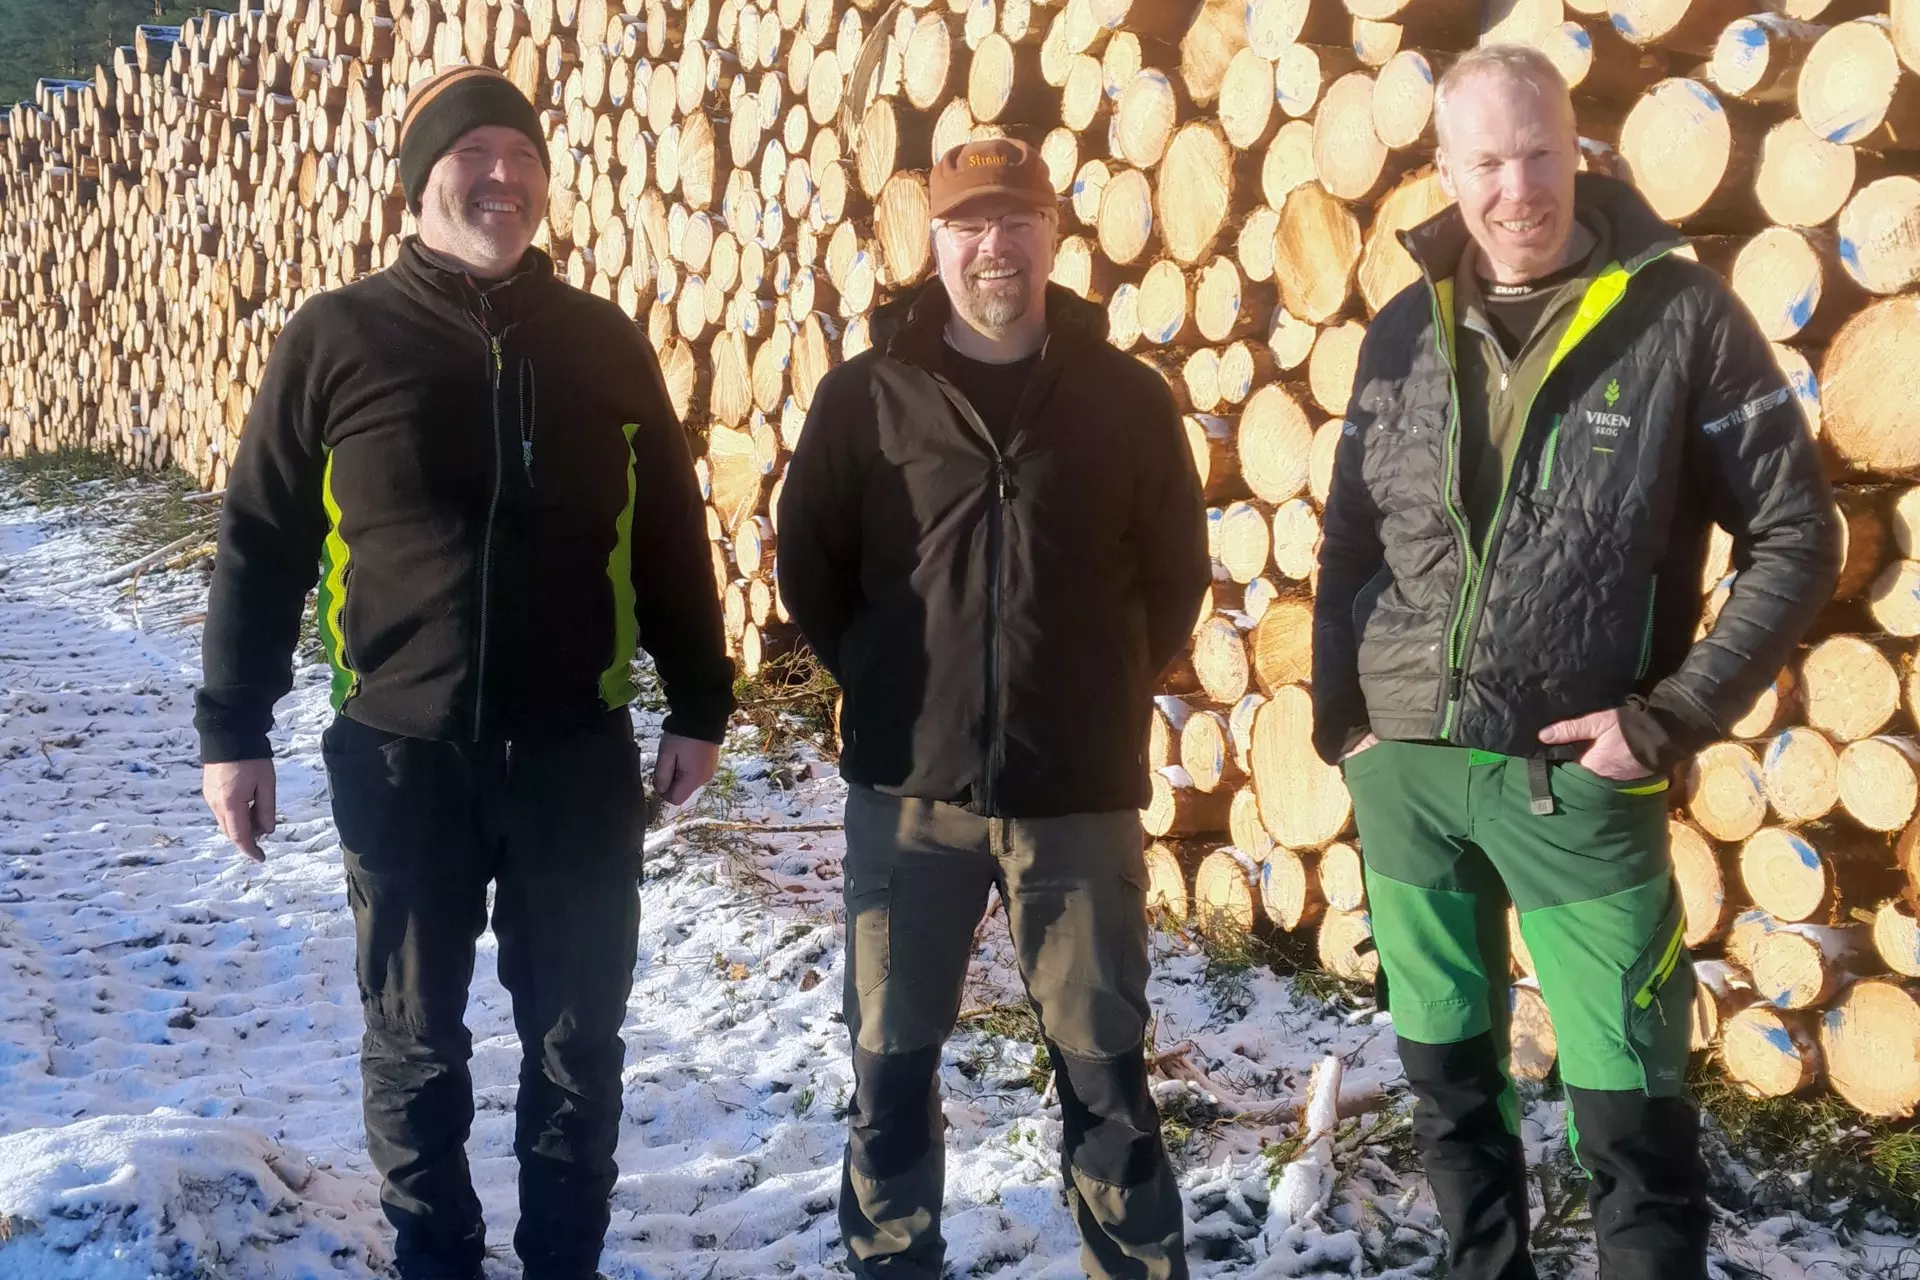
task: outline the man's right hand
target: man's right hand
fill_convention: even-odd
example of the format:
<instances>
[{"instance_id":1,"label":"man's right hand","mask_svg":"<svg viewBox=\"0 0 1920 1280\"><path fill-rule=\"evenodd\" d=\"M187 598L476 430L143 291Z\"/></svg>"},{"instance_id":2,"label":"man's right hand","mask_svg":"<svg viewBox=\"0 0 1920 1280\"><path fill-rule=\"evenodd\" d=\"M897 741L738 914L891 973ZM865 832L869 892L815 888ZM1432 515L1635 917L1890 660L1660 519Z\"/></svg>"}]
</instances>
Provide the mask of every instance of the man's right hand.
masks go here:
<instances>
[{"instance_id":1,"label":"man's right hand","mask_svg":"<svg viewBox=\"0 0 1920 1280\"><path fill-rule=\"evenodd\" d=\"M203 795L221 831L246 857L258 864L266 858L258 843L259 837L275 831L276 780L273 761L268 758L204 765L203 770Z\"/></svg>"},{"instance_id":2,"label":"man's right hand","mask_svg":"<svg viewBox=\"0 0 1920 1280\"><path fill-rule=\"evenodd\" d=\"M1340 763L1345 763L1365 751L1379 744L1379 740L1375 734L1369 732L1352 747L1341 759Z\"/></svg>"}]
</instances>

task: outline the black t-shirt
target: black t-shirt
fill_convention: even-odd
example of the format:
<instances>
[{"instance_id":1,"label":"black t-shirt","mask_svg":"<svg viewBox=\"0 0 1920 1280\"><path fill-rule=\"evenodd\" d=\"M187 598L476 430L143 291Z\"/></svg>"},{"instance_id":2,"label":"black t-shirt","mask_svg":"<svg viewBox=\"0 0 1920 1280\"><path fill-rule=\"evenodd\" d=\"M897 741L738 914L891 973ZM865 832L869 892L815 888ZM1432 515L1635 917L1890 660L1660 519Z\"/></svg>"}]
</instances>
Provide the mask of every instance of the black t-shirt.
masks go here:
<instances>
[{"instance_id":1,"label":"black t-shirt","mask_svg":"<svg viewBox=\"0 0 1920 1280\"><path fill-rule=\"evenodd\" d=\"M1010 363L992 363L974 360L947 346L945 350L945 374L972 406L1000 448L1004 449L1009 442L1012 420L1028 381L1039 362L1040 352Z\"/></svg>"},{"instance_id":2,"label":"black t-shirt","mask_svg":"<svg viewBox=\"0 0 1920 1280\"><path fill-rule=\"evenodd\" d=\"M1553 273L1516 285L1500 284L1482 277L1478 282L1487 319L1493 328L1508 359L1513 359L1531 336L1543 313L1565 284L1579 276L1587 268L1587 259L1581 259Z\"/></svg>"}]
</instances>

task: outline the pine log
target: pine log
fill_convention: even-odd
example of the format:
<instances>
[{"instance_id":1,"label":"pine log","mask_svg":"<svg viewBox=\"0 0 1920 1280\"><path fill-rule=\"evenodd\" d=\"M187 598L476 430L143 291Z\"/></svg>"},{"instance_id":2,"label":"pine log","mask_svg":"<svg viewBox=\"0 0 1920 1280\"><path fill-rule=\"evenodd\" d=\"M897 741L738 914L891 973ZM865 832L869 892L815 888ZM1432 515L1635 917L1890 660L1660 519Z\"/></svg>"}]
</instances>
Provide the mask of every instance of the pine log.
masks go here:
<instances>
[{"instance_id":1,"label":"pine log","mask_svg":"<svg viewBox=\"0 0 1920 1280\"><path fill-rule=\"evenodd\" d=\"M1341 313L1351 295L1354 273L1364 247L1360 224L1350 209L1318 182L1308 182L1291 189L1282 202L1273 253L1273 272L1281 302L1290 314L1314 325L1326 324Z\"/></svg>"},{"instance_id":2,"label":"pine log","mask_svg":"<svg viewBox=\"0 0 1920 1280\"><path fill-rule=\"evenodd\" d=\"M1920 922L1909 902L1898 899L1890 899L1881 904L1875 913L1872 928L1874 947L1881 960L1896 974L1907 977L1920 977Z\"/></svg>"},{"instance_id":3,"label":"pine log","mask_svg":"<svg viewBox=\"0 0 1920 1280\"><path fill-rule=\"evenodd\" d=\"M1636 184L1660 216L1698 231L1733 230L1752 219L1755 201L1752 180L1757 157L1758 128L1725 105L1698 80L1676 77L1656 83L1634 105L1621 128L1619 152L1630 166Z\"/></svg>"},{"instance_id":4,"label":"pine log","mask_svg":"<svg viewBox=\"0 0 1920 1280\"><path fill-rule=\"evenodd\" d=\"M1892 868L1884 844L1830 827L1795 831L1767 827L1746 842L1740 854L1741 879L1753 903L1780 921L1830 924L1847 918L1852 909L1873 906L1898 887L1899 873Z\"/></svg>"},{"instance_id":5,"label":"pine log","mask_svg":"<svg viewBox=\"0 0 1920 1280\"><path fill-rule=\"evenodd\" d=\"M1807 57L1797 83L1797 112L1815 134L1831 142L1879 151L1920 149L1920 82L1902 66L1896 51L1888 18L1877 15L1834 25L1823 34Z\"/></svg>"},{"instance_id":6,"label":"pine log","mask_svg":"<svg viewBox=\"0 0 1920 1280\"><path fill-rule=\"evenodd\" d=\"M1141 811L1143 827L1150 837L1211 835L1225 831L1231 795L1225 792L1205 793L1193 787L1191 780L1177 765L1154 771L1150 776L1151 792L1148 806Z\"/></svg>"},{"instance_id":7,"label":"pine log","mask_svg":"<svg viewBox=\"0 0 1920 1280\"><path fill-rule=\"evenodd\" d=\"M1894 294L1920 280L1920 180L1904 175L1893 175L1869 183L1848 199L1839 213L1837 225L1837 254L1844 270L1860 286L1876 294ZM1825 175L1807 174L1809 178Z\"/></svg>"},{"instance_id":8,"label":"pine log","mask_svg":"<svg viewBox=\"0 0 1920 1280\"><path fill-rule=\"evenodd\" d=\"M1853 742L1840 754L1838 783L1842 808L1850 817L1872 831L1896 832L1906 829L1920 809L1920 744L1909 738L1882 736Z\"/></svg>"},{"instance_id":9,"label":"pine log","mask_svg":"<svg viewBox=\"0 0 1920 1280\"><path fill-rule=\"evenodd\" d=\"M1814 728L1791 728L1777 735L1768 745L1763 758L1762 769L1768 801L1782 821L1792 823L1819 821L1838 805L1838 754L1828 737Z\"/></svg>"},{"instance_id":10,"label":"pine log","mask_svg":"<svg viewBox=\"0 0 1920 1280\"><path fill-rule=\"evenodd\" d=\"M1855 977L1869 971L1874 960L1868 927L1858 924L1834 927L1805 924L1779 924L1752 941L1749 970L1757 995L1777 1008L1793 1010L1816 1008L1827 1003Z\"/></svg>"},{"instance_id":11,"label":"pine log","mask_svg":"<svg viewBox=\"0 0 1920 1280\"><path fill-rule=\"evenodd\" d=\"M1275 690L1255 715L1252 755L1254 782L1267 828L1281 846L1297 849L1320 849L1339 837L1348 824L1352 805L1339 771L1321 762L1311 742L1312 710L1309 695L1296 685Z\"/></svg>"},{"instance_id":12,"label":"pine log","mask_svg":"<svg viewBox=\"0 0 1920 1280\"><path fill-rule=\"evenodd\" d=\"M1365 909L1366 897L1362 858L1356 846L1346 842L1334 842L1322 852L1318 865L1319 884L1328 906L1337 910L1355 912Z\"/></svg>"},{"instance_id":13,"label":"pine log","mask_svg":"<svg viewBox=\"0 0 1920 1280\"><path fill-rule=\"evenodd\" d=\"M1284 115L1303 123L1312 116L1327 88L1346 75L1359 69L1359 61L1351 47L1345 44L1334 46L1299 43L1285 46L1273 61L1276 103Z\"/></svg>"},{"instance_id":14,"label":"pine log","mask_svg":"<svg viewBox=\"0 0 1920 1280\"><path fill-rule=\"evenodd\" d=\"M1287 686L1307 683L1311 675L1312 609L1309 602L1294 598L1282 598L1268 605L1254 626L1251 638L1251 659L1254 679L1262 694L1271 697Z\"/></svg>"},{"instance_id":15,"label":"pine log","mask_svg":"<svg viewBox=\"0 0 1920 1280\"><path fill-rule=\"evenodd\" d=\"M1227 718L1217 711L1198 711L1188 719L1180 737L1179 762L1200 791L1211 792L1236 785L1243 776L1232 756Z\"/></svg>"},{"instance_id":16,"label":"pine log","mask_svg":"<svg viewBox=\"0 0 1920 1280\"><path fill-rule=\"evenodd\" d=\"M1676 819L1668 824L1670 853L1674 876L1682 898L1686 924L1685 942L1688 947L1697 948L1724 935L1738 906L1734 896L1729 894L1726 874L1719 851L1698 827Z\"/></svg>"},{"instance_id":17,"label":"pine log","mask_svg":"<svg viewBox=\"0 0 1920 1280\"><path fill-rule=\"evenodd\" d=\"M1192 894L1192 920L1203 933L1213 938L1234 938L1265 931L1267 923L1259 892L1260 870L1237 849L1227 846L1214 849L1200 864L1195 873Z\"/></svg>"},{"instance_id":18,"label":"pine log","mask_svg":"<svg viewBox=\"0 0 1920 1280\"><path fill-rule=\"evenodd\" d=\"M1920 992L1913 986L1884 978L1856 982L1820 1021L1820 1044L1831 1086L1850 1104L1867 1115L1901 1119L1909 1118L1920 1105Z\"/></svg>"},{"instance_id":19,"label":"pine log","mask_svg":"<svg viewBox=\"0 0 1920 1280\"><path fill-rule=\"evenodd\" d=\"M1721 32L1712 53L1709 74L1716 87L1730 95L1752 103L1794 101L1800 69L1825 29L1768 12L1731 21Z\"/></svg>"},{"instance_id":20,"label":"pine log","mask_svg":"<svg viewBox=\"0 0 1920 1280\"><path fill-rule=\"evenodd\" d=\"M1327 191L1342 200L1356 202L1371 199L1384 185L1391 175L1387 165L1388 148L1376 135L1373 124L1374 79L1366 73L1358 70L1341 77L1325 92L1313 118L1313 174Z\"/></svg>"},{"instance_id":21,"label":"pine log","mask_svg":"<svg viewBox=\"0 0 1920 1280\"><path fill-rule=\"evenodd\" d=\"M1236 446L1243 477L1256 499L1277 505L1296 496L1306 488L1313 430L1305 412L1285 387L1276 382L1260 389L1247 401L1239 420Z\"/></svg>"},{"instance_id":22,"label":"pine log","mask_svg":"<svg viewBox=\"0 0 1920 1280\"><path fill-rule=\"evenodd\" d=\"M1763 334L1773 342L1791 339L1818 341L1828 336L1865 301L1860 289L1842 268L1833 234L1771 227L1744 245L1734 262L1730 283L1760 324Z\"/></svg>"},{"instance_id":23,"label":"pine log","mask_svg":"<svg viewBox=\"0 0 1920 1280\"><path fill-rule=\"evenodd\" d=\"M1742 842L1759 830L1766 817L1768 801L1764 777L1751 749L1736 743L1717 743L1695 757L1686 776L1685 805L1690 819L1712 839L1725 843Z\"/></svg>"},{"instance_id":24,"label":"pine log","mask_svg":"<svg viewBox=\"0 0 1920 1280\"><path fill-rule=\"evenodd\" d=\"M1375 81L1372 103L1374 134L1390 149L1396 151L1431 145L1434 141L1434 94L1436 81L1450 61L1446 55L1430 54L1413 49L1402 49L1382 67Z\"/></svg>"},{"instance_id":25,"label":"pine log","mask_svg":"<svg viewBox=\"0 0 1920 1280\"><path fill-rule=\"evenodd\" d=\"M1153 244L1155 228L1151 185L1146 175L1135 169L1123 169L1105 182L1101 189L1097 204L1097 225L1100 250L1109 260L1122 265L1136 261Z\"/></svg>"},{"instance_id":26,"label":"pine log","mask_svg":"<svg viewBox=\"0 0 1920 1280\"><path fill-rule=\"evenodd\" d=\"M1366 913L1327 910L1323 914L1316 933L1316 954L1323 969L1339 978L1356 983L1372 983L1378 972L1378 953L1369 946L1362 950L1371 940L1370 922Z\"/></svg>"},{"instance_id":27,"label":"pine log","mask_svg":"<svg viewBox=\"0 0 1920 1280\"><path fill-rule=\"evenodd\" d=\"M1850 146L1829 142L1814 134L1797 115L1773 125L1764 137L1755 178L1755 193L1763 214L1772 222L1783 226L1814 227L1830 222L1852 196L1858 176L1858 153Z\"/></svg>"},{"instance_id":28,"label":"pine log","mask_svg":"<svg viewBox=\"0 0 1920 1280\"><path fill-rule=\"evenodd\" d=\"M1871 615L1882 631L1891 636L1908 637L1920 635L1920 561L1900 560L1890 563L1875 581L1869 595L1868 604Z\"/></svg>"},{"instance_id":29,"label":"pine log","mask_svg":"<svg viewBox=\"0 0 1920 1280\"><path fill-rule=\"evenodd\" d=\"M1265 863L1277 848L1260 817L1258 799L1252 785L1241 785L1234 791L1229 810L1229 834L1232 844L1255 863Z\"/></svg>"},{"instance_id":30,"label":"pine log","mask_svg":"<svg viewBox=\"0 0 1920 1280\"><path fill-rule=\"evenodd\" d=\"M1343 415L1349 406L1360 350L1365 339L1366 325L1354 320L1321 329L1309 361L1309 390L1316 404L1326 413L1336 416Z\"/></svg>"},{"instance_id":31,"label":"pine log","mask_svg":"<svg viewBox=\"0 0 1920 1280\"><path fill-rule=\"evenodd\" d=\"M1276 929L1291 932L1316 925L1325 913L1326 903L1318 882L1316 861L1311 856L1277 847L1258 869L1259 895L1265 916Z\"/></svg>"},{"instance_id":32,"label":"pine log","mask_svg":"<svg viewBox=\"0 0 1920 1280\"><path fill-rule=\"evenodd\" d=\"M1809 651L1801 666L1799 687L1809 724L1841 742L1852 742L1879 733L1898 711L1901 699L1901 682L1894 665L1872 642L1859 636L1834 636L1820 642Z\"/></svg>"},{"instance_id":33,"label":"pine log","mask_svg":"<svg viewBox=\"0 0 1920 1280\"><path fill-rule=\"evenodd\" d=\"M1181 127L1168 144L1157 174L1155 199L1160 237L1174 259L1188 266L1199 262L1211 252L1229 213L1236 211L1235 153L1216 124L1196 120ZM1250 207L1251 201L1242 197L1241 205Z\"/></svg>"},{"instance_id":34,"label":"pine log","mask_svg":"<svg viewBox=\"0 0 1920 1280\"><path fill-rule=\"evenodd\" d=\"M1582 99L1614 104L1631 102L1669 74L1669 62L1664 50L1643 48L1627 42L1609 22L1565 21L1551 28L1539 38L1538 46L1561 72L1573 92Z\"/></svg>"},{"instance_id":35,"label":"pine log","mask_svg":"<svg viewBox=\"0 0 1920 1280\"><path fill-rule=\"evenodd\" d=\"M1186 921L1190 915L1190 894L1186 871L1174 846L1162 841L1153 841L1145 850L1145 859L1148 877L1147 905L1150 915L1167 917L1176 924Z\"/></svg>"},{"instance_id":36,"label":"pine log","mask_svg":"<svg viewBox=\"0 0 1920 1280\"><path fill-rule=\"evenodd\" d=\"M1755 998L1750 982L1743 970L1728 961L1713 959L1695 959L1696 994L1691 1019L1690 1047L1697 1052L1713 1049L1721 1041L1725 1024L1741 1009L1753 1003Z\"/></svg>"},{"instance_id":37,"label":"pine log","mask_svg":"<svg viewBox=\"0 0 1920 1280\"><path fill-rule=\"evenodd\" d=\"M1420 280L1420 269L1399 241L1398 232L1411 229L1446 209L1452 202L1443 189L1437 171L1430 166L1407 176L1380 200L1367 231L1357 274L1359 289L1369 315L1377 314L1397 293Z\"/></svg>"},{"instance_id":38,"label":"pine log","mask_svg":"<svg viewBox=\"0 0 1920 1280\"><path fill-rule=\"evenodd\" d=\"M1219 615L1205 622L1194 636L1192 662L1202 688L1212 702L1231 705L1244 695L1249 686L1250 674L1246 642L1238 624L1226 615Z\"/></svg>"},{"instance_id":39,"label":"pine log","mask_svg":"<svg viewBox=\"0 0 1920 1280\"><path fill-rule=\"evenodd\" d=\"M1821 1075L1819 1045L1806 1017L1755 1003L1733 1014L1722 1027L1720 1055L1729 1076L1749 1095L1760 1098L1783 1097L1811 1086Z\"/></svg>"},{"instance_id":40,"label":"pine log","mask_svg":"<svg viewBox=\"0 0 1920 1280\"><path fill-rule=\"evenodd\" d=\"M1704 57L1711 56L1718 37L1728 24L1750 12L1751 0L1607 0L1607 8L1614 27L1631 42L1641 45L1651 45Z\"/></svg>"}]
</instances>

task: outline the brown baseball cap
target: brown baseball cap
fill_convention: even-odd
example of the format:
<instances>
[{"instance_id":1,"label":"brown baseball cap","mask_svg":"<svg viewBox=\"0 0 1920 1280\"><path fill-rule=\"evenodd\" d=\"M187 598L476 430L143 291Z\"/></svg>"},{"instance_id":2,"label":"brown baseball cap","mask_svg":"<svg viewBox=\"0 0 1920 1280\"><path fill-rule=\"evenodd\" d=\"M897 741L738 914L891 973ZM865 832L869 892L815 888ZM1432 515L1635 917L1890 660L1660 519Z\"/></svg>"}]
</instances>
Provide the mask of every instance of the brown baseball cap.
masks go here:
<instances>
[{"instance_id":1,"label":"brown baseball cap","mask_svg":"<svg viewBox=\"0 0 1920 1280\"><path fill-rule=\"evenodd\" d=\"M1042 209L1055 207L1056 199L1045 164L1037 150L1026 143L1011 139L991 139L961 144L944 153L929 176L930 213L934 217L945 217L967 205L990 200Z\"/></svg>"}]
</instances>

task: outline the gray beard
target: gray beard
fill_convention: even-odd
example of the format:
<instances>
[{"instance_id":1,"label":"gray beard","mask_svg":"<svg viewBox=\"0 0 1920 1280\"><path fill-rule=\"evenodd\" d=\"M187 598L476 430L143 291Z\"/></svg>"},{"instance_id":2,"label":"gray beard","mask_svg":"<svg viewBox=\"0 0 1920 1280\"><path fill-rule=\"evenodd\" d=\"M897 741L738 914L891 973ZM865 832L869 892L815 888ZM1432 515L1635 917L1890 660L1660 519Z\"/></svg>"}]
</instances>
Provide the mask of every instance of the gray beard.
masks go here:
<instances>
[{"instance_id":1,"label":"gray beard","mask_svg":"<svg viewBox=\"0 0 1920 1280\"><path fill-rule=\"evenodd\" d=\"M971 281L967 282L961 308L965 318L980 330L992 333L1003 331L1019 321L1026 313L1030 299L1029 289L1023 279L1019 288L1012 290L995 289L987 290L979 288Z\"/></svg>"}]
</instances>

